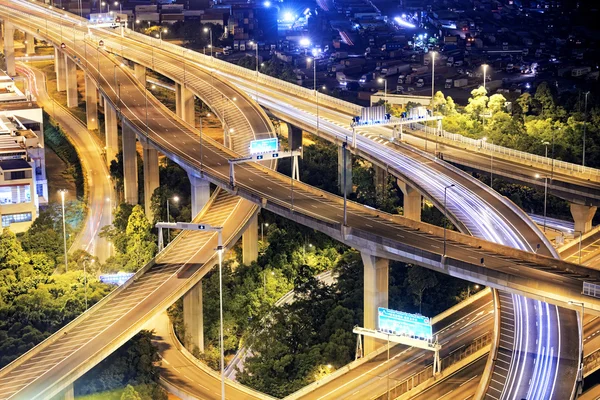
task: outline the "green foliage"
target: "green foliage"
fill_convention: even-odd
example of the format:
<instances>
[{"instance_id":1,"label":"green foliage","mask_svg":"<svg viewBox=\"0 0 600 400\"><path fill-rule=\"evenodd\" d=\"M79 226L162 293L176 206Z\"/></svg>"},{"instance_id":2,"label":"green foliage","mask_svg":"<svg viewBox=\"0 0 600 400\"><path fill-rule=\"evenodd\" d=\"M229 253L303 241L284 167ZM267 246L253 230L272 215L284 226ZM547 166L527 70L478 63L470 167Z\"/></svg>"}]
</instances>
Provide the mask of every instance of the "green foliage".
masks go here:
<instances>
[{"instance_id":1,"label":"green foliage","mask_svg":"<svg viewBox=\"0 0 600 400\"><path fill-rule=\"evenodd\" d=\"M55 123L44 111L44 143L57 154L60 159L67 165L67 170L69 170L69 175L72 176L75 182L76 192L77 197L84 197L84 176L80 160L76 150L58 123Z\"/></svg>"},{"instance_id":2,"label":"green foliage","mask_svg":"<svg viewBox=\"0 0 600 400\"><path fill-rule=\"evenodd\" d=\"M290 65L286 63L281 61L275 57L261 64L260 72L273 77L286 81L294 83L298 82L296 74L293 69Z\"/></svg>"},{"instance_id":3,"label":"green foliage","mask_svg":"<svg viewBox=\"0 0 600 400\"><path fill-rule=\"evenodd\" d=\"M119 388L125 388L121 398L148 400L167 400L167 394L158 384L158 367L154 364L160 360L157 349L152 342L152 332L142 331L97 365L77 381L75 385L75 393L79 396L110 391Z\"/></svg>"}]
</instances>

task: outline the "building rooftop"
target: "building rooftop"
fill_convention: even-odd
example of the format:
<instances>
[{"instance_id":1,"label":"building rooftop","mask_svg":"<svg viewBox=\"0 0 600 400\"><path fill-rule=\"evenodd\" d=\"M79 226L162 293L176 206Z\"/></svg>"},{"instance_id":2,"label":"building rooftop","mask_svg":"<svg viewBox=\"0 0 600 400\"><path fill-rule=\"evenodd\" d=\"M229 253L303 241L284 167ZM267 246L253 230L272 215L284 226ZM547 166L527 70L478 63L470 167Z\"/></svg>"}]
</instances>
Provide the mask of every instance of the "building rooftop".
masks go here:
<instances>
[{"instance_id":1,"label":"building rooftop","mask_svg":"<svg viewBox=\"0 0 600 400\"><path fill-rule=\"evenodd\" d=\"M0 171L17 170L30 169L32 168L30 164L26 161L23 159L14 159L10 160L0 160Z\"/></svg>"}]
</instances>

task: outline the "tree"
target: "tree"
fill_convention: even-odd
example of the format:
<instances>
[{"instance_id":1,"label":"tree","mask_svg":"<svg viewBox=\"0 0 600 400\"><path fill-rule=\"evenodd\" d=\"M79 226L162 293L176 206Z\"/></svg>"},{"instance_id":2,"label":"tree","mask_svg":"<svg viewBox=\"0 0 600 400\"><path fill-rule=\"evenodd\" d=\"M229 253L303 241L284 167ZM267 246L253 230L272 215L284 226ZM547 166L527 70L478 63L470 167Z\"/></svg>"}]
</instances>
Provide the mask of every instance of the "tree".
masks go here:
<instances>
[{"instance_id":1,"label":"tree","mask_svg":"<svg viewBox=\"0 0 600 400\"><path fill-rule=\"evenodd\" d=\"M134 387L128 384L121 396L121 400L142 400L140 396L134 388Z\"/></svg>"},{"instance_id":2,"label":"tree","mask_svg":"<svg viewBox=\"0 0 600 400\"><path fill-rule=\"evenodd\" d=\"M407 274L406 283L410 290L416 297L415 299L416 303L419 307L419 314L422 310L422 301L425 290L435 287L438 282L434 273L428 269L417 266L410 266Z\"/></svg>"},{"instance_id":3,"label":"tree","mask_svg":"<svg viewBox=\"0 0 600 400\"><path fill-rule=\"evenodd\" d=\"M488 101L487 90L481 87L471 90L471 96L468 100L468 104L465 108L465 111L469 114L472 119L476 120L480 120L481 116L485 113L487 106Z\"/></svg>"},{"instance_id":4,"label":"tree","mask_svg":"<svg viewBox=\"0 0 600 400\"><path fill-rule=\"evenodd\" d=\"M447 103L447 101L444 95L441 91L437 91L434 96L432 105L434 110L434 111L443 113Z\"/></svg>"},{"instance_id":5,"label":"tree","mask_svg":"<svg viewBox=\"0 0 600 400\"><path fill-rule=\"evenodd\" d=\"M526 115L531 111L532 106L532 102L533 100L531 94L528 92L524 92L526 93L521 94L516 101L516 102L520 107L522 111L523 114Z\"/></svg>"},{"instance_id":6,"label":"tree","mask_svg":"<svg viewBox=\"0 0 600 400\"><path fill-rule=\"evenodd\" d=\"M534 98L540 105L542 113L542 116L549 116L546 114L553 114L555 107L555 102L554 97L549 86L547 82L542 82L537 88L535 93Z\"/></svg>"},{"instance_id":7,"label":"tree","mask_svg":"<svg viewBox=\"0 0 600 400\"><path fill-rule=\"evenodd\" d=\"M127 244L126 255L128 259L125 269L128 271L136 271L150 261L156 252L156 246L151 234L151 226L144 213L142 206L136 205L133 209L128 221L126 232Z\"/></svg>"},{"instance_id":8,"label":"tree","mask_svg":"<svg viewBox=\"0 0 600 400\"><path fill-rule=\"evenodd\" d=\"M446 100L446 104L445 111L444 115L449 116L451 116L457 113L456 109L456 105L452 97L448 96L447 96Z\"/></svg>"},{"instance_id":9,"label":"tree","mask_svg":"<svg viewBox=\"0 0 600 400\"><path fill-rule=\"evenodd\" d=\"M490 97L488 103L488 108L492 114L493 115L496 113L504 111L505 109L506 98L501 94L495 94L491 96Z\"/></svg>"}]
</instances>

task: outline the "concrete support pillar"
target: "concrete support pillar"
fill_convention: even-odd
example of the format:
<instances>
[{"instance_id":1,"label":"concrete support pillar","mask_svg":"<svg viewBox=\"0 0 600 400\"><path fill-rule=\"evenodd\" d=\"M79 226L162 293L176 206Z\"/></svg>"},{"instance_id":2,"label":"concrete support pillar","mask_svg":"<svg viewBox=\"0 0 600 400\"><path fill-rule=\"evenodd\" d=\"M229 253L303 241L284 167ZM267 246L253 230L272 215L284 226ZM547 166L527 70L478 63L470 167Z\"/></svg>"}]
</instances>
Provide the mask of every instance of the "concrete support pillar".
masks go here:
<instances>
[{"instance_id":1,"label":"concrete support pillar","mask_svg":"<svg viewBox=\"0 0 600 400\"><path fill-rule=\"evenodd\" d=\"M96 85L94 81L86 71L85 76L85 94L86 110L86 114L87 130L93 130L98 129L98 97L97 92Z\"/></svg>"},{"instance_id":2,"label":"concrete support pillar","mask_svg":"<svg viewBox=\"0 0 600 400\"><path fill-rule=\"evenodd\" d=\"M64 55L65 61L66 80L67 102L67 108L74 108L78 106L78 101L77 78L77 66L75 62L67 56L66 52Z\"/></svg>"},{"instance_id":3,"label":"concrete support pillar","mask_svg":"<svg viewBox=\"0 0 600 400\"><path fill-rule=\"evenodd\" d=\"M56 79L57 91L61 92L66 90L66 67L65 58L62 51L58 47L54 47L54 56Z\"/></svg>"},{"instance_id":4,"label":"concrete support pillar","mask_svg":"<svg viewBox=\"0 0 600 400\"><path fill-rule=\"evenodd\" d=\"M580 232L585 233L592 229L592 220L596 212L597 207L570 203L570 210L574 220L574 230Z\"/></svg>"},{"instance_id":5,"label":"concrete support pillar","mask_svg":"<svg viewBox=\"0 0 600 400\"><path fill-rule=\"evenodd\" d=\"M107 165L110 166L111 161L116 159L116 155L118 152L118 124L117 120L116 111L114 107L104 98L105 129L106 157Z\"/></svg>"},{"instance_id":6,"label":"concrete support pillar","mask_svg":"<svg viewBox=\"0 0 600 400\"><path fill-rule=\"evenodd\" d=\"M292 150L296 150L302 146L303 131L300 129L290 124L288 124L288 140L290 144L290 149Z\"/></svg>"},{"instance_id":7,"label":"concrete support pillar","mask_svg":"<svg viewBox=\"0 0 600 400\"><path fill-rule=\"evenodd\" d=\"M15 61L14 46L14 33L15 29L13 24L9 22L5 21L4 24L4 53L6 65L6 71L8 75L12 76L16 75Z\"/></svg>"},{"instance_id":8,"label":"concrete support pillar","mask_svg":"<svg viewBox=\"0 0 600 400\"><path fill-rule=\"evenodd\" d=\"M72 382L68 387L62 390L57 396L53 397L53 399L58 400L73 400L75 399L74 392L74 386Z\"/></svg>"},{"instance_id":9,"label":"concrete support pillar","mask_svg":"<svg viewBox=\"0 0 600 400\"><path fill-rule=\"evenodd\" d=\"M187 349L191 352L197 347L202 352L204 352L203 318L203 308L202 285L202 281L200 281L183 296L183 317L186 335L185 340L184 341Z\"/></svg>"},{"instance_id":10,"label":"concrete support pillar","mask_svg":"<svg viewBox=\"0 0 600 400\"><path fill-rule=\"evenodd\" d=\"M389 268L389 260L376 257L366 253L361 253L364 266L364 327L370 329L377 329L378 307L388 308L388 290ZM385 344L386 343L372 338L364 337L364 354L366 355Z\"/></svg>"},{"instance_id":11,"label":"concrete support pillar","mask_svg":"<svg viewBox=\"0 0 600 400\"><path fill-rule=\"evenodd\" d=\"M195 125L195 114L194 99L194 95L191 91L180 84L176 82L176 114L181 118L188 123L193 126Z\"/></svg>"},{"instance_id":12,"label":"concrete support pillar","mask_svg":"<svg viewBox=\"0 0 600 400\"><path fill-rule=\"evenodd\" d=\"M159 174L158 155L158 151L148 143L142 140L143 152L143 156L144 196L144 203L146 216L151 221L153 221L153 215L151 209L151 198L156 188L159 188Z\"/></svg>"},{"instance_id":13,"label":"concrete support pillar","mask_svg":"<svg viewBox=\"0 0 600 400\"><path fill-rule=\"evenodd\" d=\"M346 171L346 182L345 187L346 191L346 195L350 195L353 189L352 186L352 155L348 149L346 149L346 158L344 163L343 153L343 149L340 145L338 148L338 186L341 193L344 187L343 181L344 173L344 168Z\"/></svg>"},{"instance_id":14,"label":"concrete support pillar","mask_svg":"<svg viewBox=\"0 0 600 400\"><path fill-rule=\"evenodd\" d=\"M374 170L374 174L376 194L378 198L386 194L387 180L387 172L385 169L375 165L373 165Z\"/></svg>"},{"instance_id":15,"label":"concrete support pillar","mask_svg":"<svg viewBox=\"0 0 600 400\"><path fill-rule=\"evenodd\" d=\"M139 81L145 86L146 84L146 67L142 65L135 63L134 66L134 74L136 78Z\"/></svg>"},{"instance_id":16,"label":"concrete support pillar","mask_svg":"<svg viewBox=\"0 0 600 400\"><path fill-rule=\"evenodd\" d=\"M258 219L256 214L250 219L249 223L242 236L242 260L243 264L247 265L257 260L258 256Z\"/></svg>"},{"instance_id":17,"label":"concrete support pillar","mask_svg":"<svg viewBox=\"0 0 600 400\"><path fill-rule=\"evenodd\" d=\"M403 212L404 217L408 218L415 221L421 221L421 217L422 201L421 194L412 187L401 181L397 179L397 183L403 194Z\"/></svg>"},{"instance_id":18,"label":"concrete support pillar","mask_svg":"<svg viewBox=\"0 0 600 400\"><path fill-rule=\"evenodd\" d=\"M200 178L188 173L188 177L190 181L191 187L191 198L192 216L193 220L207 203L210 197L210 184L207 180Z\"/></svg>"},{"instance_id":19,"label":"concrete support pillar","mask_svg":"<svg viewBox=\"0 0 600 400\"><path fill-rule=\"evenodd\" d=\"M138 183L137 162L136 139L136 135L134 130L125 119L123 120L122 127L122 142L123 164L124 186L124 194L126 202L133 205L138 204Z\"/></svg>"},{"instance_id":20,"label":"concrete support pillar","mask_svg":"<svg viewBox=\"0 0 600 400\"><path fill-rule=\"evenodd\" d=\"M26 54L31 55L35 54L35 39L33 34L27 33L25 35L25 48Z\"/></svg>"}]
</instances>

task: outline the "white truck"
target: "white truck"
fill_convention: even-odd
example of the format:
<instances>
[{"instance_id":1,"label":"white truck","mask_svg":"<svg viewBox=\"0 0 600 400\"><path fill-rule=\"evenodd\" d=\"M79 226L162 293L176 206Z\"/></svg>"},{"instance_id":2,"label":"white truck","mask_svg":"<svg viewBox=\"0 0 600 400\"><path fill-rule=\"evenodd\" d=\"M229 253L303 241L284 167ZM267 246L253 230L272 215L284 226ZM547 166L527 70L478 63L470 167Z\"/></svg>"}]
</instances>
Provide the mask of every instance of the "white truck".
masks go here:
<instances>
[{"instance_id":1,"label":"white truck","mask_svg":"<svg viewBox=\"0 0 600 400\"><path fill-rule=\"evenodd\" d=\"M460 78L462 79L458 79L454 80L454 87L463 87L467 85L468 83L468 79L464 78Z\"/></svg>"},{"instance_id":2,"label":"white truck","mask_svg":"<svg viewBox=\"0 0 600 400\"><path fill-rule=\"evenodd\" d=\"M453 79L450 78L445 80L445 88L448 89L452 88L453 86Z\"/></svg>"}]
</instances>

